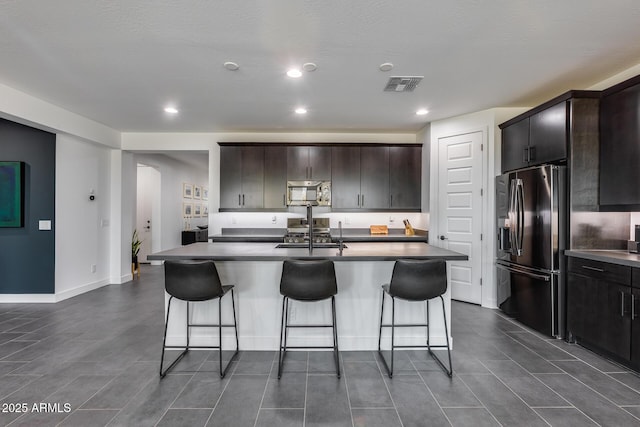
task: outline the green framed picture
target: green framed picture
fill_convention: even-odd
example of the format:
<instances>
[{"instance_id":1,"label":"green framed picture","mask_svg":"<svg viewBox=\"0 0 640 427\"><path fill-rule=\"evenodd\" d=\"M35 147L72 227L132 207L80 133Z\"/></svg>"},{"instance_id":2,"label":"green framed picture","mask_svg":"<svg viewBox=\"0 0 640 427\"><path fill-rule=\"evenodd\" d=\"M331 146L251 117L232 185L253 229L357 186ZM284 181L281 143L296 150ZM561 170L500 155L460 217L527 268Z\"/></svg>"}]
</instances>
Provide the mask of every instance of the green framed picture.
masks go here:
<instances>
[{"instance_id":1,"label":"green framed picture","mask_svg":"<svg viewBox=\"0 0 640 427\"><path fill-rule=\"evenodd\" d=\"M24 226L24 199L25 163L17 161L0 161L0 228L18 228Z\"/></svg>"}]
</instances>

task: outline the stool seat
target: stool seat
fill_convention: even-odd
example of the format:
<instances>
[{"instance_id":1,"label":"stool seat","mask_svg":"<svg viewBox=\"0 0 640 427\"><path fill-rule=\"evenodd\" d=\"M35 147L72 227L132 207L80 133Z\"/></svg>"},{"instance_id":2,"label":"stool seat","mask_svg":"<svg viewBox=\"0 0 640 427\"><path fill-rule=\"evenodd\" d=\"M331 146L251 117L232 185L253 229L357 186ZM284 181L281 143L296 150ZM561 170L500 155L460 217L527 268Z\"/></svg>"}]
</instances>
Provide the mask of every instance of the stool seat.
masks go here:
<instances>
[{"instance_id":1,"label":"stool seat","mask_svg":"<svg viewBox=\"0 0 640 427\"><path fill-rule=\"evenodd\" d=\"M397 260L394 266L390 283L382 285L382 296L378 351L390 378L393 374L394 352L395 348L427 348L429 353L451 378L453 373L444 300L442 296L447 290L446 262L442 260L416 260L404 259ZM418 302L426 302L426 322L419 324L395 324L395 298L407 301ZM429 312L429 300L439 297L442 303L446 340L446 346L438 345L439 346L430 345ZM395 344L395 330L398 326L402 328L417 327L426 327L427 331L426 346L418 345L405 345L401 346ZM383 328L391 328L391 360L389 365L382 352L381 345ZM386 295L391 296L392 303L391 324L383 324L383 319ZM449 368L433 353L432 348L444 348L448 350Z\"/></svg>"},{"instance_id":2,"label":"stool seat","mask_svg":"<svg viewBox=\"0 0 640 427\"><path fill-rule=\"evenodd\" d=\"M338 348L335 299L337 292L337 284L334 263L329 260L284 260L280 286L280 292L283 297L281 332L279 350L279 359L278 378L281 378L284 360L288 348L301 348L312 349L333 348L337 375L340 379L339 352ZM323 301L331 298L332 324L289 324L289 308L290 300L308 302ZM333 329L333 346L295 347L287 346L288 328L329 328Z\"/></svg>"},{"instance_id":3,"label":"stool seat","mask_svg":"<svg viewBox=\"0 0 640 427\"><path fill-rule=\"evenodd\" d=\"M160 377L163 378L182 358L191 348L208 349L219 349L220 376L224 377L231 363L237 355L239 350L239 343L233 289L234 285L222 285L214 261L204 260L206 261L165 261L164 265L165 273L165 290L170 296L167 306L167 310L160 367ZM173 298L186 302L186 321L187 331L186 344L182 346L166 346L166 337ZM190 303L208 301L218 299L218 324L198 324L190 323ZM190 346L190 332L193 327L209 328L214 327L218 328L219 346ZM234 353L224 369L222 359L222 328L234 327L235 331L236 348ZM222 298L230 292L233 315L233 324L222 324ZM181 353L167 368L163 370L165 349L184 349Z\"/></svg>"}]
</instances>

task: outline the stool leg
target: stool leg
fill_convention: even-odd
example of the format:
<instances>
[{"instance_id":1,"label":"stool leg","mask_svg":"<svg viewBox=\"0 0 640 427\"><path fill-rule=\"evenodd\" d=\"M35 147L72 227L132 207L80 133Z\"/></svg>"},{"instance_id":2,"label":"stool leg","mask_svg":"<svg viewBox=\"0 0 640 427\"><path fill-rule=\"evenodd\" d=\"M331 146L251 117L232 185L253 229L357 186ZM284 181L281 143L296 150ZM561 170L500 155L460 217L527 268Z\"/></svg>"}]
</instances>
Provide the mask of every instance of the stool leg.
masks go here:
<instances>
[{"instance_id":1,"label":"stool leg","mask_svg":"<svg viewBox=\"0 0 640 427\"><path fill-rule=\"evenodd\" d=\"M219 299L218 297L219 313L219 320L218 324L219 334L219 369L221 378L225 377L224 376L223 368L222 355L222 313L221 315L222 306L221 301L222 303L222 297L220 297Z\"/></svg>"},{"instance_id":2,"label":"stool leg","mask_svg":"<svg viewBox=\"0 0 640 427\"><path fill-rule=\"evenodd\" d=\"M385 293L386 292L382 291L381 305L381 309L380 311L381 313L380 318L379 337L378 347L378 351L381 352L381 341L382 327L384 308Z\"/></svg>"},{"instance_id":3,"label":"stool leg","mask_svg":"<svg viewBox=\"0 0 640 427\"><path fill-rule=\"evenodd\" d=\"M449 368L446 367L439 357L438 358L428 345L428 351L434 359L445 371L450 378L452 377L453 371L451 358L450 345L448 334L448 329L446 321L446 316L444 300L440 294L439 298L440 297L442 304L443 317L445 329L446 344L449 364Z\"/></svg>"},{"instance_id":4,"label":"stool leg","mask_svg":"<svg viewBox=\"0 0 640 427\"><path fill-rule=\"evenodd\" d=\"M283 345L286 346L286 338L285 334L286 324L286 311L288 311L287 297L283 297L282 309L281 332L280 336L279 353L278 355L279 359L278 375L278 379L280 379L282 374L282 367L284 358L283 349Z\"/></svg>"},{"instance_id":5,"label":"stool leg","mask_svg":"<svg viewBox=\"0 0 640 427\"><path fill-rule=\"evenodd\" d=\"M230 296L231 294L232 303L233 317L236 340L236 347L235 351L226 365L223 370L222 357L222 314L221 316L222 304L221 306L222 297L219 298L219 351L220 377L224 378L227 372L231 366L231 364L239 353L239 346L236 315L235 311L235 307L233 289L231 289Z\"/></svg>"},{"instance_id":6,"label":"stool leg","mask_svg":"<svg viewBox=\"0 0 640 427\"><path fill-rule=\"evenodd\" d=\"M392 295L392 314L391 337L391 363L389 373L389 377L391 378L393 374L394 364L394 349L395 327L395 299Z\"/></svg>"},{"instance_id":7,"label":"stool leg","mask_svg":"<svg viewBox=\"0 0 640 427\"><path fill-rule=\"evenodd\" d=\"M187 319L187 345L184 351L182 351L180 355L163 371L163 367L166 345L166 337L167 333L170 310L172 299L173 301L173 296L171 296L168 303L167 308L167 313L164 333L160 369L160 379L164 378L168 372L170 370L182 359L189 349L189 335L188 316ZM187 305L187 317L188 315L188 303Z\"/></svg>"},{"instance_id":8,"label":"stool leg","mask_svg":"<svg viewBox=\"0 0 640 427\"><path fill-rule=\"evenodd\" d=\"M337 332L336 310L335 303L335 298L333 295L331 298L332 308L333 326L334 350L334 354L336 367L337 377L339 378L341 377L339 357L338 341Z\"/></svg>"}]
</instances>

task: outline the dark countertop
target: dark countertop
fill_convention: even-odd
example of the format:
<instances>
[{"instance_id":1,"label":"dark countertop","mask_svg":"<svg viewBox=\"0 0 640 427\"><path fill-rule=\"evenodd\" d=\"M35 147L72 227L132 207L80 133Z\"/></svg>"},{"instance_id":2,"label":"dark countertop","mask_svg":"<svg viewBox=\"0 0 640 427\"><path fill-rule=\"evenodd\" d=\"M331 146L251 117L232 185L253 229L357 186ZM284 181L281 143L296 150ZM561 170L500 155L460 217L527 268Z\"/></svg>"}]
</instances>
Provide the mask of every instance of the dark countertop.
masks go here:
<instances>
[{"instance_id":1,"label":"dark countertop","mask_svg":"<svg viewBox=\"0 0 640 427\"><path fill-rule=\"evenodd\" d=\"M371 244L354 242L349 244L347 248L343 250L343 255L339 257L337 248L316 248L310 256L308 249L292 248L276 248L274 243L196 243L152 254L146 257L150 260L210 259L220 261L280 261L291 258L302 259L315 259L322 258L337 261L394 261L402 258L425 259L468 260L466 255L423 243L414 242L410 243L392 242Z\"/></svg>"},{"instance_id":2,"label":"dark countertop","mask_svg":"<svg viewBox=\"0 0 640 427\"><path fill-rule=\"evenodd\" d=\"M640 255L627 252L623 250L566 250L565 255L572 257L587 259L604 262L640 268Z\"/></svg>"},{"instance_id":3,"label":"dark countertop","mask_svg":"<svg viewBox=\"0 0 640 427\"><path fill-rule=\"evenodd\" d=\"M282 242L286 229L273 228L275 229L255 228L257 229L223 229L222 234L210 235L208 239L214 242ZM426 243L428 240L428 232L423 230L416 229L416 234L412 236L408 236L404 234L404 229L390 229L389 234L385 235L370 234L368 229L343 229L343 242L422 242ZM336 229L331 229L331 234L333 241L338 241L339 231Z\"/></svg>"}]
</instances>

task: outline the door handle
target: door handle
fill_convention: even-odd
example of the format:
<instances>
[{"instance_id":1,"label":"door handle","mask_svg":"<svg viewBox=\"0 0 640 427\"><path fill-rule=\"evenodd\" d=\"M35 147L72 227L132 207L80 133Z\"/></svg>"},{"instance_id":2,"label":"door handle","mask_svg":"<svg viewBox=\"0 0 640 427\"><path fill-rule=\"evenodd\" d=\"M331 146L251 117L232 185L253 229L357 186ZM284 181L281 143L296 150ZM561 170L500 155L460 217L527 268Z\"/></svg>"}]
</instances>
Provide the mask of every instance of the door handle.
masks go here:
<instances>
[{"instance_id":1,"label":"door handle","mask_svg":"<svg viewBox=\"0 0 640 427\"><path fill-rule=\"evenodd\" d=\"M445 241L443 240L448 240L448 238L443 235L440 235L439 238L440 240Z\"/></svg>"}]
</instances>

